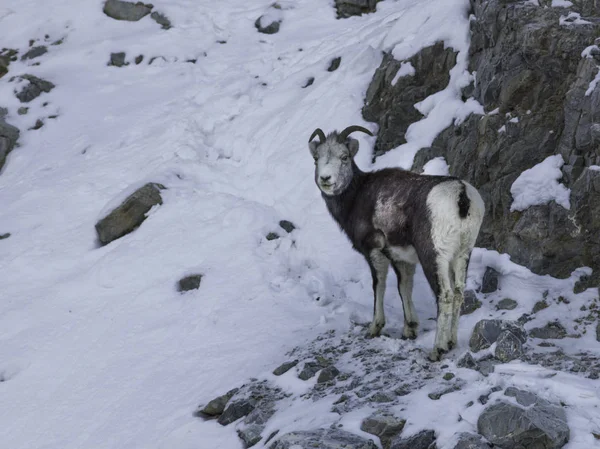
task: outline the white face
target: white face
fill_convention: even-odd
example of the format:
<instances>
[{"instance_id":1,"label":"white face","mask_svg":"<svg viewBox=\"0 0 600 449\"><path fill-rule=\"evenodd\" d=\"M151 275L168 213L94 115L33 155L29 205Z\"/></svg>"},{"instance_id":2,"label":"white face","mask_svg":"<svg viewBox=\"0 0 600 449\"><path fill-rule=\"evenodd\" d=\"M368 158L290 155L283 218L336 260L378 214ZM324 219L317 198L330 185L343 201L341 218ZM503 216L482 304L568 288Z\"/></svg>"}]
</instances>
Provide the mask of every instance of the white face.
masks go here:
<instances>
[{"instance_id":1,"label":"white face","mask_svg":"<svg viewBox=\"0 0 600 449\"><path fill-rule=\"evenodd\" d=\"M343 192L352 180L353 172L352 161L358 149L358 141L349 138L346 145L338 142L333 139L327 139L323 144L314 141L309 143L309 147L312 155L315 161L315 181L320 190L327 195L337 195Z\"/></svg>"}]
</instances>

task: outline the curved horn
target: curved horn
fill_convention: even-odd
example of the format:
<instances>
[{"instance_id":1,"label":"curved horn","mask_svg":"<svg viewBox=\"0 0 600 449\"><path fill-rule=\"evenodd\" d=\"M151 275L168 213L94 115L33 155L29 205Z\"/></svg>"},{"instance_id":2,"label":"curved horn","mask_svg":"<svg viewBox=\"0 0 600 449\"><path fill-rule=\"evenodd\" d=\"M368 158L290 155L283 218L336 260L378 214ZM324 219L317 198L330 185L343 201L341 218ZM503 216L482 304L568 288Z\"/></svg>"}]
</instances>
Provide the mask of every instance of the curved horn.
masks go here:
<instances>
[{"instance_id":1,"label":"curved horn","mask_svg":"<svg viewBox=\"0 0 600 449\"><path fill-rule=\"evenodd\" d=\"M309 140L310 143L317 135L319 138L320 143L321 143L325 142L326 138L326 137L323 131L319 128L317 128L312 134Z\"/></svg>"},{"instance_id":2,"label":"curved horn","mask_svg":"<svg viewBox=\"0 0 600 449\"><path fill-rule=\"evenodd\" d=\"M353 125L355 126L350 126L345 129L339 134L338 138L338 142L343 143L348 136L352 133L358 131L365 133L371 136L373 136L372 132L365 128L361 126Z\"/></svg>"}]
</instances>

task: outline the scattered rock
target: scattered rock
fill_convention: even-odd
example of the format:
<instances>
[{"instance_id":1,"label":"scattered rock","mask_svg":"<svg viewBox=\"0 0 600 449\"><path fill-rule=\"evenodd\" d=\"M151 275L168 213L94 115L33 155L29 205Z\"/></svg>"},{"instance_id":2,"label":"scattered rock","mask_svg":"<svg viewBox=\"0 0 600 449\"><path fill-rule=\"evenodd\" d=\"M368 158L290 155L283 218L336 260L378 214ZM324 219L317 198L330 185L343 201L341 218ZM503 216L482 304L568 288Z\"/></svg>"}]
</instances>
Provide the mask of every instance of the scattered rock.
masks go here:
<instances>
[{"instance_id":1,"label":"scattered rock","mask_svg":"<svg viewBox=\"0 0 600 449\"><path fill-rule=\"evenodd\" d=\"M335 0L335 4L337 12L338 19L342 18L346 18L357 15L359 16L363 14L375 12L377 3L383 0Z\"/></svg>"},{"instance_id":2,"label":"scattered rock","mask_svg":"<svg viewBox=\"0 0 600 449\"><path fill-rule=\"evenodd\" d=\"M302 88L306 88L310 86L314 83L315 79L314 77L310 77L302 87Z\"/></svg>"},{"instance_id":3,"label":"scattered rock","mask_svg":"<svg viewBox=\"0 0 600 449\"><path fill-rule=\"evenodd\" d=\"M424 430L411 437L407 438L396 437L392 442L390 449L436 449L436 445L435 441L436 439L434 430Z\"/></svg>"},{"instance_id":4,"label":"scattered rock","mask_svg":"<svg viewBox=\"0 0 600 449\"><path fill-rule=\"evenodd\" d=\"M341 63L341 57L337 57L332 60L327 70L328 72L332 72L337 70L339 67Z\"/></svg>"},{"instance_id":5,"label":"scattered rock","mask_svg":"<svg viewBox=\"0 0 600 449\"><path fill-rule=\"evenodd\" d=\"M44 126L44 122L40 119L37 119L33 127L29 128L29 130L37 130Z\"/></svg>"},{"instance_id":6,"label":"scattered rock","mask_svg":"<svg viewBox=\"0 0 600 449\"><path fill-rule=\"evenodd\" d=\"M471 351L476 352L488 348L496 341L502 332L507 331L512 332L522 343L526 343L527 335L524 329L518 324L514 322L501 320L480 320L475 326L469 343Z\"/></svg>"},{"instance_id":7,"label":"scattered rock","mask_svg":"<svg viewBox=\"0 0 600 449\"><path fill-rule=\"evenodd\" d=\"M482 293L492 293L497 291L498 287L499 273L494 269L490 267L487 267L482 280L480 291Z\"/></svg>"},{"instance_id":8,"label":"scattered rock","mask_svg":"<svg viewBox=\"0 0 600 449\"><path fill-rule=\"evenodd\" d=\"M563 408L540 398L532 393L512 388L506 390L505 395L514 397L519 405L502 401L491 405L485 409L478 419L478 432L494 445L504 448L526 448L557 449L562 447L569 441L570 435L566 414Z\"/></svg>"},{"instance_id":9,"label":"scattered rock","mask_svg":"<svg viewBox=\"0 0 600 449\"><path fill-rule=\"evenodd\" d=\"M363 431L376 436L380 438L383 449L389 449L392 439L402 432L406 421L391 414L378 412L366 418L362 421L360 429Z\"/></svg>"},{"instance_id":10,"label":"scattered rock","mask_svg":"<svg viewBox=\"0 0 600 449\"><path fill-rule=\"evenodd\" d=\"M101 244L105 245L131 232L139 227L147 217L145 216L153 206L162 204L162 199L160 190L165 189L163 185L155 183L148 183L137 190L124 200L123 203L112 211L105 217L97 223L95 227Z\"/></svg>"},{"instance_id":11,"label":"scattered rock","mask_svg":"<svg viewBox=\"0 0 600 449\"><path fill-rule=\"evenodd\" d=\"M512 332L508 330L504 330L500 335L496 341L495 358L505 363L522 357L523 353L524 353L522 341Z\"/></svg>"},{"instance_id":12,"label":"scattered rock","mask_svg":"<svg viewBox=\"0 0 600 449\"><path fill-rule=\"evenodd\" d=\"M47 93L51 91L56 86L52 83L42 79L35 76L26 74L19 77L20 79L28 81L28 85L23 88L20 92L16 93L16 97L23 103L29 102L36 98L44 92Z\"/></svg>"},{"instance_id":13,"label":"scattered rock","mask_svg":"<svg viewBox=\"0 0 600 449\"><path fill-rule=\"evenodd\" d=\"M3 233L5 234L0 234L0 240L6 239L10 237L12 235L9 233Z\"/></svg>"},{"instance_id":14,"label":"scattered rock","mask_svg":"<svg viewBox=\"0 0 600 449\"><path fill-rule=\"evenodd\" d=\"M173 27L169 19L163 14L155 11L151 13L151 17L154 21L160 25L162 29L167 30Z\"/></svg>"},{"instance_id":15,"label":"scattered rock","mask_svg":"<svg viewBox=\"0 0 600 449\"><path fill-rule=\"evenodd\" d=\"M549 307L548 303L544 300L540 300L542 301L537 301L532 310L532 313L536 313Z\"/></svg>"},{"instance_id":16,"label":"scattered rock","mask_svg":"<svg viewBox=\"0 0 600 449\"><path fill-rule=\"evenodd\" d=\"M491 446L484 441L481 436L465 432L459 434L458 440L456 444L453 449L489 449Z\"/></svg>"},{"instance_id":17,"label":"scattered rock","mask_svg":"<svg viewBox=\"0 0 600 449\"><path fill-rule=\"evenodd\" d=\"M12 150L16 144L19 137L20 133L19 129L5 122L3 118L0 118L0 171L4 165L7 156Z\"/></svg>"},{"instance_id":18,"label":"scattered rock","mask_svg":"<svg viewBox=\"0 0 600 449\"><path fill-rule=\"evenodd\" d=\"M166 62L167 61L165 57L161 56L156 56L154 57L153 57L149 60L148 65L151 65L155 62L153 61L162 60L164 62Z\"/></svg>"},{"instance_id":19,"label":"scattered rock","mask_svg":"<svg viewBox=\"0 0 600 449\"><path fill-rule=\"evenodd\" d=\"M370 402L379 403L388 403L392 402L396 399L396 395L392 392L377 391L372 395L371 395L369 399Z\"/></svg>"},{"instance_id":20,"label":"scattered rock","mask_svg":"<svg viewBox=\"0 0 600 449\"><path fill-rule=\"evenodd\" d=\"M476 370L478 370L478 365L477 363L471 354L471 353L467 352L457 363L457 367L462 368L466 368Z\"/></svg>"},{"instance_id":21,"label":"scattered rock","mask_svg":"<svg viewBox=\"0 0 600 449\"><path fill-rule=\"evenodd\" d=\"M134 59L136 65L138 65L143 61L144 57L143 55L138 55L137 57L136 55L135 61Z\"/></svg>"},{"instance_id":22,"label":"scattered rock","mask_svg":"<svg viewBox=\"0 0 600 449\"><path fill-rule=\"evenodd\" d=\"M64 42L65 38L60 38L62 39L59 39L52 43L51 45L55 46L62 45Z\"/></svg>"},{"instance_id":23,"label":"scattered rock","mask_svg":"<svg viewBox=\"0 0 600 449\"><path fill-rule=\"evenodd\" d=\"M599 321L596 326L596 338L599 343L600 341L600 321Z\"/></svg>"},{"instance_id":24,"label":"scattered rock","mask_svg":"<svg viewBox=\"0 0 600 449\"><path fill-rule=\"evenodd\" d=\"M466 290L464 293L464 301L461 307L461 315L467 315L472 313L476 310L480 308L482 304L478 299L474 290Z\"/></svg>"},{"instance_id":25,"label":"scattered rock","mask_svg":"<svg viewBox=\"0 0 600 449\"><path fill-rule=\"evenodd\" d=\"M201 281L203 274L193 274L195 275L190 275L183 278L178 282L178 291L183 292L192 290L199 289Z\"/></svg>"},{"instance_id":26,"label":"scattered rock","mask_svg":"<svg viewBox=\"0 0 600 449\"><path fill-rule=\"evenodd\" d=\"M331 381L340 374L340 372L336 367L332 365L321 370L321 371L317 379L317 383L323 383Z\"/></svg>"},{"instance_id":27,"label":"scattered rock","mask_svg":"<svg viewBox=\"0 0 600 449\"><path fill-rule=\"evenodd\" d=\"M510 298L504 298L497 304L496 309L499 310L513 310L517 307L518 303L514 300Z\"/></svg>"},{"instance_id":28,"label":"scattered rock","mask_svg":"<svg viewBox=\"0 0 600 449\"><path fill-rule=\"evenodd\" d=\"M296 228L294 224L291 222L287 220L282 220L279 222L279 226L284 229L287 233L290 233Z\"/></svg>"},{"instance_id":29,"label":"scattered rock","mask_svg":"<svg viewBox=\"0 0 600 449\"><path fill-rule=\"evenodd\" d=\"M222 425L225 426L234 422L241 418L246 416L254 410L256 406L256 401L252 398L245 398L247 399L242 399L228 403L228 404L223 412L219 417L217 421Z\"/></svg>"},{"instance_id":30,"label":"scattered rock","mask_svg":"<svg viewBox=\"0 0 600 449\"><path fill-rule=\"evenodd\" d=\"M532 329L529 333L532 338L549 339L562 339L567 336L567 332L565 328L557 321L545 324L545 326Z\"/></svg>"},{"instance_id":31,"label":"scattered rock","mask_svg":"<svg viewBox=\"0 0 600 449\"><path fill-rule=\"evenodd\" d=\"M443 377L444 380L448 381L452 380L455 376L455 374L450 372L446 373L445 373Z\"/></svg>"},{"instance_id":32,"label":"scattered rock","mask_svg":"<svg viewBox=\"0 0 600 449\"><path fill-rule=\"evenodd\" d=\"M133 21L138 21L150 13L154 5L146 4L140 2L134 3L117 0L107 0L104 6L103 12L108 16L116 20Z\"/></svg>"},{"instance_id":33,"label":"scattered rock","mask_svg":"<svg viewBox=\"0 0 600 449\"><path fill-rule=\"evenodd\" d=\"M484 395L480 395L478 399L478 402L484 405L487 404L492 393L499 391L503 388L499 387L493 387L488 393Z\"/></svg>"},{"instance_id":34,"label":"scattered rock","mask_svg":"<svg viewBox=\"0 0 600 449\"><path fill-rule=\"evenodd\" d=\"M229 391L225 394L218 397L212 400L202 408L198 410L195 414L196 416L209 417L217 416L223 413L227 404L231 398L239 389L236 388Z\"/></svg>"},{"instance_id":35,"label":"scattered rock","mask_svg":"<svg viewBox=\"0 0 600 449\"><path fill-rule=\"evenodd\" d=\"M280 238L280 237L277 233L273 232L269 232L266 237L267 240L270 241L275 240Z\"/></svg>"},{"instance_id":36,"label":"scattered rock","mask_svg":"<svg viewBox=\"0 0 600 449\"><path fill-rule=\"evenodd\" d=\"M26 115L28 112L29 108L27 107L19 107L17 111L18 115Z\"/></svg>"},{"instance_id":37,"label":"scattered rock","mask_svg":"<svg viewBox=\"0 0 600 449\"><path fill-rule=\"evenodd\" d=\"M316 362L306 362L302 370L299 374L298 377L302 380L307 380L315 376L317 372L323 368L324 367L320 364Z\"/></svg>"},{"instance_id":38,"label":"scattered rock","mask_svg":"<svg viewBox=\"0 0 600 449\"><path fill-rule=\"evenodd\" d=\"M42 45L43 46L37 46L33 47L21 56L21 60L27 60L36 58L48 52L47 47Z\"/></svg>"},{"instance_id":39,"label":"scattered rock","mask_svg":"<svg viewBox=\"0 0 600 449\"><path fill-rule=\"evenodd\" d=\"M242 427L236 430L239 437L243 442L246 448L252 447L257 444L262 438L261 434L265 427L257 424L250 424L250 425Z\"/></svg>"},{"instance_id":40,"label":"scattered rock","mask_svg":"<svg viewBox=\"0 0 600 449\"><path fill-rule=\"evenodd\" d=\"M441 389L435 392L429 393L428 396L431 400L438 400L444 395L457 391L461 390L461 385L457 384L455 384Z\"/></svg>"},{"instance_id":41,"label":"scattered rock","mask_svg":"<svg viewBox=\"0 0 600 449\"><path fill-rule=\"evenodd\" d=\"M274 34L278 32L282 21L280 15L273 15L268 13L261 16L255 21L255 26L258 32L265 34Z\"/></svg>"},{"instance_id":42,"label":"scattered rock","mask_svg":"<svg viewBox=\"0 0 600 449\"><path fill-rule=\"evenodd\" d=\"M121 67L130 64L125 62L126 53L124 52L119 52L115 53L111 53L110 58L108 65L111 66Z\"/></svg>"},{"instance_id":43,"label":"scattered rock","mask_svg":"<svg viewBox=\"0 0 600 449\"><path fill-rule=\"evenodd\" d=\"M283 364L276 368L273 372L274 375L279 376L284 374L297 365L299 362L298 360L294 360L292 361L283 363Z\"/></svg>"},{"instance_id":44,"label":"scattered rock","mask_svg":"<svg viewBox=\"0 0 600 449\"><path fill-rule=\"evenodd\" d=\"M351 448L354 449L378 449L373 440L367 440L356 435L340 429L319 429L316 430L291 432L283 435L272 444L269 449L287 449L308 448L331 449Z\"/></svg>"}]
</instances>

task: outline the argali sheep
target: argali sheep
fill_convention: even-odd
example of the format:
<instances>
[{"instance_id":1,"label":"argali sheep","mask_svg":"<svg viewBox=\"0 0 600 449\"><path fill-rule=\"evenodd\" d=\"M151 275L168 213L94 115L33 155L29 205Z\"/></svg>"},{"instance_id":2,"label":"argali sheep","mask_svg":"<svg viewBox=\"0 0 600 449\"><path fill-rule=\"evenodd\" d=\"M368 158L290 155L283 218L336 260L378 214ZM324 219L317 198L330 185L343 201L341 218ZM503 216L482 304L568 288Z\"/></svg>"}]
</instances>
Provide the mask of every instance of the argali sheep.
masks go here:
<instances>
[{"instance_id":1,"label":"argali sheep","mask_svg":"<svg viewBox=\"0 0 600 449\"><path fill-rule=\"evenodd\" d=\"M365 257L371 270L374 294L374 317L369 329L370 336L379 336L385 324L383 303L388 270L391 263L396 275L404 312L403 337L413 339L417 337L418 317L412 301L413 280L416 264L420 263L437 300L437 327L434 347L429 359L438 361L444 353L457 346L457 332L461 306L463 302L467 267L484 216L484 204L477 190L466 182L453 177L420 175L398 168L389 168L372 172L362 172L353 160L359 149L358 141L348 137L353 132L358 131L372 135L370 131L360 126L350 126L339 133L335 131L326 136L321 129L315 129L309 140L309 149L315 161L315 180L330 213L353 244L354 248Z\"/></svg>"}]
</instances>

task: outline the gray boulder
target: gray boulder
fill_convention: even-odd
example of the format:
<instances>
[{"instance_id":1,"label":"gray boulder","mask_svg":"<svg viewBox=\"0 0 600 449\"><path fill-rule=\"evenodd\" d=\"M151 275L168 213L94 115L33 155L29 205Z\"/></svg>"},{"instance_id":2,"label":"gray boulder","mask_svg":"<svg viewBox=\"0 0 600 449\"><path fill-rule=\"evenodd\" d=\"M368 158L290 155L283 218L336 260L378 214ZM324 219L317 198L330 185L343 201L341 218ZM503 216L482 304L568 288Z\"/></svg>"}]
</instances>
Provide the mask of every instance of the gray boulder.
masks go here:
<instances>
[{"instance_id":1,"label":"gray boulder","mask_svg":"<svg viewBox=\"0 0 600 449\"><path fill-rule=\"evenodd\" d=\"M392 439L402 432L406 421L386 412L378 412L364 419L361 424L361 430L368 433L376 436L380 438L383 449L390 449Z\"/></svg>"},{"instance_id":2,"label":"gray boulder","mask_svg":"<svg viewBox=\"0 0 600 449\"><path fill-rule=\"evenodd\" d=\"M340 372L336 367L332 365L325 368L321 370L317 379L317 383L324 383L329 382L335 379L340 373Z\"/></svg>"},{"instance_id":3,"label":"gray boulder","mask_svg":"<svg viewBox=\"0 0 600 449\"><path fill-rule=\"evenodd\" d=\"M270 449L297 449L298 447L305 448L334 449L377 449L377 445L371 440L367 440L356 435L340 429L319 429L317 430L290 432L277 439L270 447Z\"/></svg>"},{"instance_id":4,"label":"gray boulder","mask_svg":"<svg viewBox=\"0 0 600 449\"><path fill-rule=\"evenodd\" d=\"M291 233L294 229L296 229L295 225L290 221L286 220L282 220L279 222L279 226L284 229L287 233Z\"/></svg>"},{"instance_id":5,"label":"gray boulder","mask_svg":"<svg viewBox=\"0 0 600 449\"><path fill-rule=\"evenodd\" d=\"M167 30L173 27L169 19L163 14L155 11L151 13L151 17L154 21L160 25L161 25L162 30L163 29Z\"/></svg>"},{"instance_id":6,"label":"gray boulder","mask_svg":"<svg viewBox=\"0 0 600 449\"><path fill-rule=\"evenodd\" d=\"M495 354L495 358L505 363L522 357L524 353L523 344L521 340L512 332L508 330L504 330L499 336L496 342Z\"/></svg>"},{"instance_id":7,"label":"gray boulder","mask_svg":"<svg viewBox=\"0 0 600 449\"><path fill-rule=\"evenodd\" d=\"M267 34L274 34L278 32L281 24L281 20L269 19L268 15L263 15L258 18L255 22L255 27L260 33Z\"/></svg>"},{"instance_id":8,"label":"gray boulder","mask_svg":"<svg viewBox=\"0 0 600 449\"><path fill-rule=\"evenodd\" d=\"M518 303L514 300L510 298L503 298L503 299L499 301L496 307L497 310L513 310L517 307Z\"/></svg>"},{"instance_id":9,"label":"gray boulder","mask_svg":"<svg viewBox=\"0 0 600 449\"><path fill-rule=\"evenodd\" d=\"M178 285L178 292L182 292L194 290L199 288L203 275L201 274L193 274L195 275L190 275L183 278L179 280Z\"/></svg>"},{"instance_id":10,"label":"gray boulder","mask_svg":"<svg viewBox=\"0 0 600 449\"><path fill-rule=\"evenodd\" d=\"M160 191L165 188L163 185L155 183L148 183L137 190L124 200L123 203L98 222L95 226L100 243L105 245L137 229L146 219L146 215L153 206L162 204L162 199Z\"/></svg>"},{"instance_id":11,"label":"gray boulder","mask_svg":"<svg viewBox=\"0 0 600 449\"><path fill-rule=\"evenodd\" d=\"M466 290L464 293L464 301L461 306L461 310L460 314L463 315L471 314L472 313L481 307L482 303L478 299L474 290Z\"/></svg>"},{"instance_id":12,"label":"gray boulder","mask_svg":"<svg viewBox=\"0 0 600 449\"><path fill-rule=\"evenodd\" d=\"M21 56L21 60L25 60L32 59L36 58L44 54L48 51L46 46L40 45L42 46L37 46L33 47Z\"/></svg>"},{"instance_id":13,"label":"gray boulder","mask_svg":"<svg viewBox=\"0 0 600 449\"><path fill-rule=\"evenodd\" d=\"M20 134L19 129L5 122L3 118L0 118L0 171L4 165L7 156L12 150L15 146Z\"/></svg>"},{"instance_id":14,"label":"gray boulder","mask_svg":"<svg viewBox=\"0 0 600 449\"><path fill-rule=\"evenodd\" d=\"M600 341L600 321L599 321L596 326L596 339L599 343Z\"/></svg>"},{"instance_id":15,"label":"gray boulder","mask_svg":"<svg viewBox=\"0 0 600 449\"><path fill-rule=\"evenodd\" d=\"M475 326L469 343L471 351L476 352L488 348L497 341L501 333L505 331L509 331L524 344L527 338L527 334L523 327L516 322L500 320L480 320Z\"/></svg>"},{"instance_id":16,"label":"gray boulder","mask_svg":"<svg viewBox=\"0 0 600 449\"><path fill-rule=\"evenodd\" d=\"M335 4L338 18L346 18L357 15L359 16L363 14L375 12L377 3L383 0L335 0Z\"/></svg>"},{"instance_id":17,"label":"gray boulder","mask_svg":"<svg viewBox=\"0 0 600 449\"><path fill-rule=\"evenodd\" d=\"M560 322L556 321L555 322L551 322L542 327L535 328L530 330L529 334L532 338L549 339L562 339L567 336L567 332Z\"/></svg>"},{"instance_id":18,"label":"gray boulder","mask_svg":"<svg viewBox=\"0 0 600 449\"><path fill-rule=\"evenodd\" d=\"M286 362L281 365L274 370L273 373L274 375L279 376L284 374L297 365L299 362L298 360L294 360L292 361Z\"/></svg>"},{"instance_id":19,"label":"gray boulder","mask_svg":"<svg viewBox=\"0 0 600 449\"><path fill-rule=\"evenodd\" d=\"M332 59L328 68L327 71L330 72L336 71L339 67L341 63L341 57L337 57L333 59Z\"/></svg>"},{"instance_id":20,"label":"gray boulder","mask_svg":"<svg viewBox=\"0 0 600 449\"><path fill-rule=\"evenodd\" d=\"M125 61L126 56L126 52L118 52L114 53L111 53L110 58L108 65L111 66L121 67L129 64Z\"/></svg>"},{"instance_id":21,"label":"gray boulder","mask_svg":"<svg viewBox=\"0 0 600 449\"><path fill-rule=\"evenodd\" d=\"M432 430L424 430L408 438L402 438L399 436L394 439L391 444L390 449L436 449L436 441L435 432Z\"/></svg>"},{"instance_id":22,"label":"gray boulder","mask_svg":"<svg viewBox=\"0 0 600 449\"><path fill-rule=\"evenodd\" d=\"M239 419L248 415L256 408L257 403L256 399L250 397L247 398L231 401L217 420L221 425L225 426L234 422Z\"/></svg>"},{"instance_id":23,"label":"gray boulder","mask_svg":"<svg viewBox=\"0 0 600 449\"><path fill-rule=\"evenodd\" d=\"M505 449L560 449L569 441L570 435L566 414L563 408L538 397L532 393L514 388L510 388L505 391L505 396L514 397L518 405L507 402L498 402L486 408L480 416L477 424L479 433L485 437L490 443Z\"/></svg>"},{"instance_id":24,"label":"gray boulder","mask_svg":"<svg viewBox=\"0 0 600 449\"><path fill-rule=\"evenodd\" d=\"M457 443L453 449L488 449L492 446L485 442L481 436L465 432L459 434L459 437Z\"/></svg>"},{"instance_id":25,"label":"gray boulder","mask_svg":"<svg viewBox=\"0 0 600 449\"><path fill-rule=\"evenodd\" d=\"M16 93L16 97L23 103L29 102L41 95L43 92L47 93L51 91L56 86L50 82L37 77L32 75L25 74L20 76L20 79L28 81L28 83L20 92Z\"/></svg>"},{"instance_id":26,"label":"gray boulder","mask_svg":"<svg viewBox=\"0 0 600 449\"><path fill-rule=\"evenodd\" d=\"M217 416L223 413L227 404L231 398L238 390L237 388L229 391L225 394L218 397L212 400L207 404L199 409L195 414L198 416Z\"/></svg>"},{"instance_id":27,"label":"gray boulder","mask_svg":"<svg viewBox=\"0 0 600 449\"><path fill-rule=\"evenodd\" d=\"M104 6L103 11L106 15L116 20L131 21L138 21L150 13L153 7L153 5L140 2L135 3L118 0L107 0Z\"/></svg>"},{"instance_id":28,"label":"gray boulder","mask_svg":"<svg viewBox=\"0 0 600 449\"><path fill-rule=\"evenodd\" d=\"M498 289L499 273L494 269L490 267L487 267L482 280L481 289L481 293L490 293L494 292Z\"/></svg>"}]
</instances>

